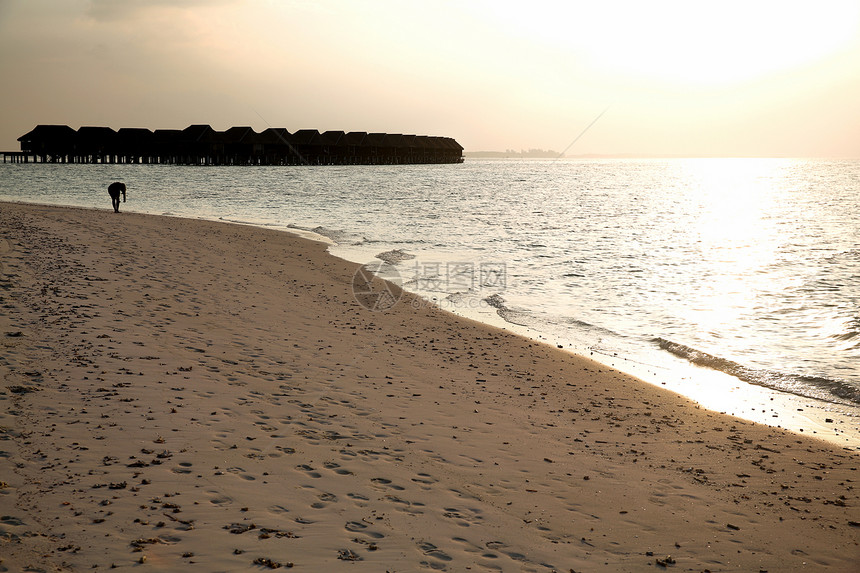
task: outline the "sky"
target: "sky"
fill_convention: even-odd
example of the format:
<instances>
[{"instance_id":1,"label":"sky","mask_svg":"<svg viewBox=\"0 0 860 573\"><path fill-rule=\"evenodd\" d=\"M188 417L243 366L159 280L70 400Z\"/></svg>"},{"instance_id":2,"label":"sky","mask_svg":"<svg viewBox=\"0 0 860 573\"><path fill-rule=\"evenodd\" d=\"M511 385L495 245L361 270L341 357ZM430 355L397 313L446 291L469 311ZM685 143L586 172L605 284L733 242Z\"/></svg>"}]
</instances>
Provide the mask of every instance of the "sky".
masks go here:
<instances>
[{"instance_id":1,"label":"sky","mask_svg":"<svg viewBox=\"0 0 860 573\"><path fill-rule=\"evenodd\" d=\"M113 127L179 128L202 123L221 131L233 126L359 131L450 136L470 151L549 149L573 155L819 157L860 158L860 1L854 0L705 0L691 1L407 0L0 0L0 150L19 150L17 139L38 124L92 125Z\"/></svg>"}]
</instances>

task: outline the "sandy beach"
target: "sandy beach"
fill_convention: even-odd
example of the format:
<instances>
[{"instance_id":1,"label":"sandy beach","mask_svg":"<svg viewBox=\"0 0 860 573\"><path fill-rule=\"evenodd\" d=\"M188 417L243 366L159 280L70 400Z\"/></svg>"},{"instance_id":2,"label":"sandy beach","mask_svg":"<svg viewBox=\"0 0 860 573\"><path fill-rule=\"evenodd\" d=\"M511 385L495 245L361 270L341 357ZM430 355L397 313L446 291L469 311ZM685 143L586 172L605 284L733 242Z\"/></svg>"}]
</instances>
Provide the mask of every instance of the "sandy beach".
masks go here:
<instances>
[{"instance_id":1,"label":"sandy beach","mask_svg":"<svg viewBox=\"0 0 860 573\"><path fill-rule=\"evenodd\" d=\"M306 571L770 571L860 571L859 454L824 441L708 411L688 399L568 352L418 303L407 292L390 308L372 311L372 297L354 296L356 266L326 254L326 245L278 231L221 223L96 210L2 203L0 207L0 376L0 571L78 571L98 569L247 571L291 568ZM377 278L373 292L387 292Z\"/></svg>"}]
</instances>

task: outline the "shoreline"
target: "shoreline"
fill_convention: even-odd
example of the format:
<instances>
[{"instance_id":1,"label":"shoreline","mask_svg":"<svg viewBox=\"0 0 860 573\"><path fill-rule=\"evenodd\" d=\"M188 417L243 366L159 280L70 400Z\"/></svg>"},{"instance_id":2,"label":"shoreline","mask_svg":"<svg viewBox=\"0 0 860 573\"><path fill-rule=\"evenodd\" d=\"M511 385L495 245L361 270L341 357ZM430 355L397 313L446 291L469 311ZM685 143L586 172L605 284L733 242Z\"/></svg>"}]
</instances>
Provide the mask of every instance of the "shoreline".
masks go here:
<instances>
[{"instance_id":1,"label":"shoreline","mask_svg":"<svg viewBox=\"0 0 860 573\"><path fill-rule=\"evenodd\" d=\"M655 386L665 388L691 399L708 409L737 416L746 420L823 439L838 446L853 448L860 451L860 406L849 406L787 392L743 381L731 375L705 367L700 367L659 352L654 353L661 359L656 361L640 362L628 356L603 354L595 352L577 340L564 335L557 335L507 321L486 303L465 309L451 308L448 301L397 283L399 287L421 298L421 305L435 305L447 312L524 336L542 344L560 347L577 356L588 357L608 367L619 370ZM217 216L194 217L164 213L134 212L138 214L202 221L218 222L293 234L308 240L325 243L329 254L348 263L356 265L381 262L370 253L378 249L358 248L339 243L336 239L307 228L261 221L248 221ZM60 205L59 207L109 212L109 209L74 205ZM20 201L11 204L53 206L49 204Z\"/></svg>"},{"instance_id":2,"label":"shoreline","mask_svg":"<svg viewBox=\"0 0 860 573\"><path fill-rule=\"evenodd\" d=\"M422 299L421 304L434 305L457 316L473 320L523 336L540 343L563 349L576 356L587 357L658 387L663 387L691 399L706 408L777 428L784 428L801 435L805 433L828 441L836 445L860 450L860 405L855 406L818 399L747 382L721 371L695 365L659 351L653 351L640 362L629 356L596 352L577 340L562 333L551 334L546 331L508 321L491 305L478 296L462 301L453 301L439 293L426 292L402 285L402 280L396 284ZM368 260L375 249L361 249L339 244L329 237L321 236L332 243L327 250L330 254L352 263L373 265L381 262L378 257ZM390 266L392 274L400 278L398 262ZM406 265L413 261L407 258Z\"/></svg>"},{"instance_id":3,"label":"shoreline","mask_svg":"<svg viewBox=\"0 0 860 573\"><path fill-rule=\"evenodd\" d=\"M860 526L856 521L858 454L818 440L707 411L690 400L580 356L413 301L413 294L387 312L371 312L352 297L356 266L327 254L324 244L257 227L132 213L1 203L4 359L0 365L4 462L15 470L0 491L4 567L39 565L47 570L147 566L157 570L240 570L271 562L313 570L347 561L361 570L590 570L608 563L611 570L633 571L675 563L686 570L851 570L860 556Z\"/></svg>"},{"instance_id":4,"label":"shoreline","mask_svg":"<svg viewBox=\"0 0 860 573\"><path fill-rule=\"evenodd\" d=\"M494 312L472 312L449 311L456 315L475 320L563 350L575 356L586 357L608 367L625 373L653 386L669 390L696 402L704 408L753 422L825 440L835 445L860 451L860 408L820 400L749 383L723 372L675 360L675 367L636 361L628 357L597 352L573 340L562 337L552 338L542 331L508 322Z\"/></svg>"},{"instance_id":5,"label":"shoreline","mask_svg":"<svg viewBox=\"0 0 860 573\"><path fill-rule=\"evenodd\" d=\"M837 386L842 382L855 388L858 382L856 368L850 363L850 353L836 349L817 333L818 326L807 321L801 329L796 323L780 320L773 336L761 336L758 326L768 324L767 311L761 316L763 320L753 320L757 312L748 313L749 318L705 335L706 339L713 336L728 341L734 351L723 352L718 339L715 345L709 345L695 334L690 338L677 333L693 326L682 319L675 325L650 329L652 312L645 307L646 314L638 314L636 303L628 309L607 307L607 318L587 310L601 305L599 298L591 295L601 291L600 285L574 296L552 288L548 296L540 296L541 289L526 288L520 292L519 277L505 287L491 289L485 293L511 294L509 304L522 309L522 320L515 317L513 322L524 322L540 330L534 339L562 346L589 357L592 350L607 353L608 357L604 362L648 381L655 378L668 379L667 372L671 371L673 382L665 385L692 397L711 409L733 413L754 420L834 439L841 445L860 445L860 405L832 406L825 386ZM441 260L446 262L483 261L481 251L490 256L495 250L474 237L467 243L454 241L460 246L447 248L440 244L424 245L420 235L405 233L396 223L403 216L412 223L408 227L424 228L420 219L414 220L393 205L393 209L400 214L389 228L369 224L389 208L374 202L376 195L362 191L359 195L369 199L377 215L365 219L354 209L338 207L338 213L347 213L346 217L332 218L313 206L306 209L296 204L285 210L290 201L263 202L266 208L249 208L241 199L242 194L219 193L207 194L208 199L190 202L173 192L171 169L156 172L131 165L124 168L47 169L53 179L66 171L74 181L60 198L42 186L26 181L32 169L10 171L18 174L7 182L8 197L27 197L29 201L58 200L79 206L103 206L102 193L86 192L91 180L102 177L128 178L138 191L134 193L132 207L153 214L164 214L211 220L225 220L296 232L301 228L328 234L342 244L330 250L340 257L359 262L371 260L379 251L374 249L373 242L382 250L401 248L410 252L413 246L417 249L414 253L430 263ZM776 402L785 396L779 392L796 391L810 400L785 401L782 406L773 409L770 398L745 410L724 406L720 401L713 403L708 400L707 392L694 394L693 389L687 390L688 381L715 378L710 371L675 362L675 357L654 347L652 337L667 337L674 342L691 345L691 350L714 353L716 358L733 360L756 371L752 382L774 387ZM335 170L328 175L304 171L297 189L318 186L322 190L329 189L329 183L317 177L333 179L331 201L342 194L336 191L344 180L343 174ZM230 180L259 191L272 187L272 182L255 187L275 172L261 173L250 181L246 170L225 171L216 177L229 176ZM208 170L178 168L183 177L194 186L207 188ZM721 384L737 396L746 387L750 396L759 395L755 387L735 384L735 377L718 377ZM612 298L635 296L636 289L618 288L614 278L610 276ZM554 278L540 270L535 284L553 284ZM782 353L779 346L784 333L788 345L795 344L795 352ZM820 376L825 383L819 392L818 384L807 385L803 378ZM339 254L346 247L356 246L356 257ZM598 272L586 271L582 282L592 281L599 275ZM582 329L576 323L581 317L594 326ZM446 169L444 183L450 189L452 171ZM688 296L676 307L681 309L694 302ZM578 303L586 305L578 311L565 312L563 307L577 308ZM636 313L627 319L612 318L613 313L617 316L629 315L629 311ZM511 267L508 274L520 277L522 273ZM638 281L647 291L648 280ZM833 414L834 409L842 412L838 420ZM813 422L807 421L809 412L814 412ZM526 330L512 326L512 330L522 333ZM512 262L520 259L513 255L507 258ZM346 229L342 229L344 221L351 221ZM716 304L704 301L703 308ZM225 181L225 190L229 190L231 183ZM473 250L475 246L484 244L482 248ZM600 260L599 256L584 260ZM22 189L19 196L13 189ZM624 245L624 240L612 244ZM363 248L367 258L361 258ZM841 311L835 311L834 321ZM851 440L841 439L850 434ZM553 307L561 314L553 314ZM842 303L831 308L842 308ZM575 326L564 326L571 321ZM529 296L518 300L519 295ZM293 189L288 184L284 190ZM845 325L850 331L850 321ZM587 299L595 302L583 303ZM551 301L565 301L557 304Z\"/></svg>"}]
</instances>

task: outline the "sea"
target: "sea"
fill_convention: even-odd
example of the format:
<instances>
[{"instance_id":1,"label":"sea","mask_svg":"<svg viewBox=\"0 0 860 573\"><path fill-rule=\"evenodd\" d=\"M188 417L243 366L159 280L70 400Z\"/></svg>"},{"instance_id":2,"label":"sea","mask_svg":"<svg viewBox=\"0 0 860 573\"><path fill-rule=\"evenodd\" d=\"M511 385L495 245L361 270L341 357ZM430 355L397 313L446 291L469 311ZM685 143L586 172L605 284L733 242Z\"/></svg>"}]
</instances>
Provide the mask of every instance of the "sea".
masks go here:
<instances>
[{"instance_id":1,"label":"sea","mask_svg":"<svg viewBox=\"0 0 860 573\"><path fill-rule=\"evenodd\" d=\"M296 232L327 240L331 254L354 261L445 309L509 329L592 358L688 396L708 407L767 423L820 433L860 448L860 160L717 158L709 159L467 159L463 164L382 166L229 166L0 164L0 200L87 207L111 210L107 184L122 180L129 188L125 211L232 222Z\"/></svg>"}]
</instances>

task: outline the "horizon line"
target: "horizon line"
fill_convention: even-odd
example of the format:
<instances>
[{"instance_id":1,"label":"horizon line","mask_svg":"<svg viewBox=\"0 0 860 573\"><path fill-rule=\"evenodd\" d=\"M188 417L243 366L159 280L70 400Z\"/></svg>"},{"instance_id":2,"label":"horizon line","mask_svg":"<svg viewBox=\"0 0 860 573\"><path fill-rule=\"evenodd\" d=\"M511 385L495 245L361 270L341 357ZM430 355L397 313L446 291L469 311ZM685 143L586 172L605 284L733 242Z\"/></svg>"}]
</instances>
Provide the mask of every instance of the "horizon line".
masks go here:
<instances>
[{"instance_id":1,"label":"horizon line","mask_svg":"<svg viewBox=\"0 0 860 573\"><path fill-rule=\"evenodd\" d=\"M547 150L546 154L529 156L528 152L488 151L470 151L464 150L462 155L466 158L470 157L491 159L495 158L522 159L578 159L601 158L611 159L615 158L622 159L819 159L860 160L860 156L816 155L731 155L727 154L717 155L671 154L623 153L591 153L566 155L552 154ZM487 154L487 157L476 157L481 154Z\"/></svg>"}]
</instances>

